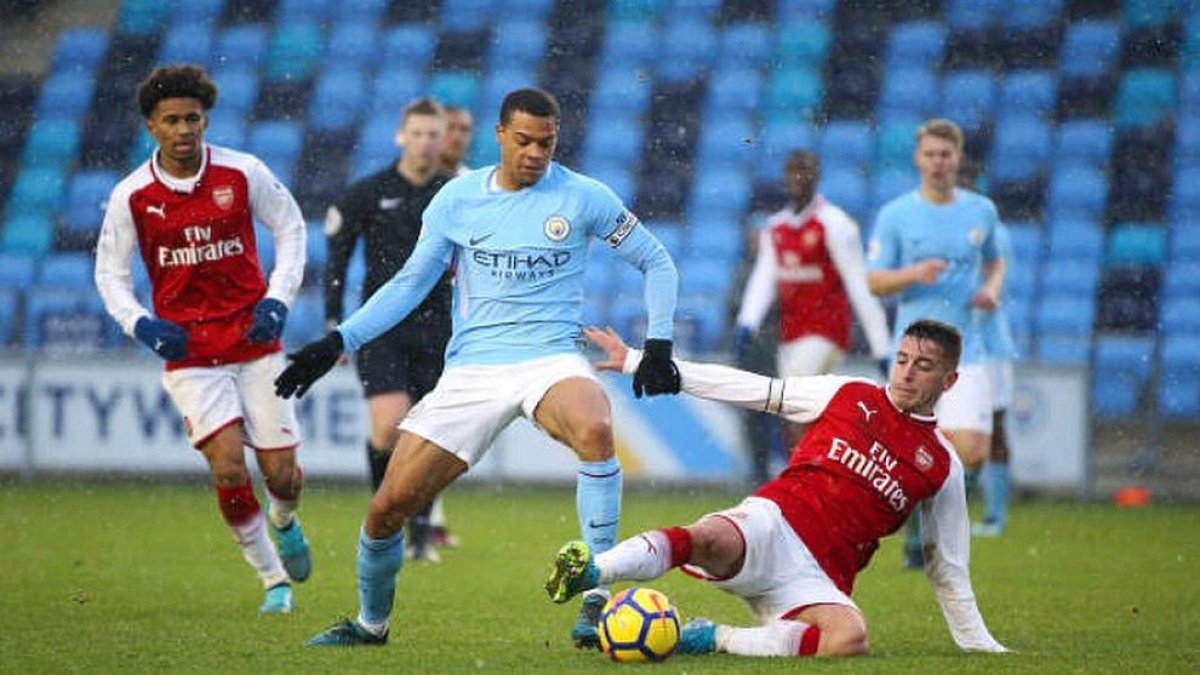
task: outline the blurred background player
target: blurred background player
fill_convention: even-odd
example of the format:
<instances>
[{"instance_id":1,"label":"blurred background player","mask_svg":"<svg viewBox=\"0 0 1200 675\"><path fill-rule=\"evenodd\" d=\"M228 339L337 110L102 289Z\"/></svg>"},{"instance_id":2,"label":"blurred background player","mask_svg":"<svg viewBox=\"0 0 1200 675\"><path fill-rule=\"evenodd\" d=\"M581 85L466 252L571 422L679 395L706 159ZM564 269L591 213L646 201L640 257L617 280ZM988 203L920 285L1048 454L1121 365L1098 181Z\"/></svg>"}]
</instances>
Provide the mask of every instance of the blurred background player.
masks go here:
<instances>
[{"instance_id":1,"label":"blurred background player","mask_svg":"<svg viewBox=\"0 0 1200 675\"><path fill-rule=\"evenodd\" d=\"M343 301L348 264L360 237L364 239L363 254L367 266L361 296L364 303L399 270L412 252L420 233L422 212L439 189L452 177L440 170L447 119L440 105L429 99L420 99L404 108L394 141L403 151L401 157L390 166L350 185L344 195L327 210L325 228L329 250L325 278L325 311L327 328L332 329L343 319ZM405 320L366 345L356 355L357 370L369 410L370 430L366 451L373 491L379 488L398 433L398 425L410 408L434 387L443 369L443 355L450 333L451 282L447 272L420 305ZM412 557L437 562L437 552L431 547L428 507L409 522Z\"/></svg>"},{"instance_id":2,"label":"blurred background player","mask_svg":"<svg viewBox=\"0 0 1200 675\"><path fill-rule=\"evenodd\" d=\"M97 247L95 281L107 310L123 329L167 361L162 383L183 417L187 437L207 460L221 512L245 558L268 589L260 612L287 613L294 607L290 581L304 581L312 571L309 547L295 514L304 478L295 451L302 439L292 402L275 397L271 383L283 368L280 339L289 304L301 285L305 260L305 224L296 201L257 157L204 143L208 114L217 99L217 87L201 68L188 65L156 68L138 87L137 103L157 146L152 157L123 179L111 192ZM272 231L277 261L268 284L259 265L253 218ZM140 253L151 281L154 317L133 294L132 256ZM269 511L264 519L245 461L245 445L252 447L267 488ZM276 536L278 552L267 534L266 520Z\"/></svg>"},{"instance_id":3,"label":"blurred background player","mask_svg":"<svg viewBox=\"0 0 1200 675\"><path fill-rule=\"evenodd\" d=\"M462 175L471 169L464 163L464 158L471 145L474 131L473 116L469 109L457 106L446 106L444 110L446 116L447 128L445 140L440 157L441 168L442 172L454 176Z\"/></svg>"},{"instance_id":4,"label":"blurred background player","mask_svg":"<svg viewBox=\"0 0 1200 675\"><path fill-rule=\"evenodd\" d=\"M1007 512L1010 490L1009 442L1006 426L1006 412L1012 403L1014 383L1014 361L1017 355L1005 303L1006 294L1002 294L998 307L984 316L982 328L993 408L993 429L988 457L980 473L979 481L984 507L984 518L972 527L973 536L994 537L1002 534L1007 523ZM996 232L997 249L1008 271L1013 266L1011 240L1007 227L1002 223L997 223Z\"/></svg>"},{"instance_id":5,"label":"blurred background player","mask_svg":"<svg viewBox=\"0 0 1200 675\"><path fill-rule=\"evenodd\" d=\"M977 472L989 452L993 412L981 328L983 317L997 307L1004 278L1004 263L996 247L995 229L1000 220L995 205L986 197L956 185L962 157L963 137L960 128L949 120L935 119L924 122L918 130L914 161L920 175L920 187L886 203L879 212L869 248L869 287L876 296L899 295L896 326L905 326L920 318L933 318L956 327L962 334L963 348L958 384L942 398L937 409L939 424L951 440L968 473ZM920 567L920 540L915 522L905 549L905 563L910 568Z\"/></svg>"},{"instance_id":6,"label":"blurred background player","mask_svg":"<svg viewBox=\"0 0 1200 675\"><path fill-rule=\"evenodd\" d=\"M561 115L556 99L540 89L520 89L504 97L495 131L501 163L458 176L437 193L423 214L423 234L404 267L363 306L331 332L292 355L293 362L276 381L279 396L301 395L335 364L344 351L355 351L405 318L439 280L446 267L454 260L455 288L452 335L446 354L447 367L434 389L406 416L383 482L371 501L359 538L358 561L359 614L356 620L343 620L308 641L314 646L386 644L397 576L404 557L402 526L440 491L481 459L498 433L522 415L554 439L570 447L580 459L576 490L579 525L585 540L598 552L616 544L623 477L614 451L609 401L590 364L580 353L584 273L590 241L597 238L644 274L648 318L646 354L633 380L635 396L678 393L680 380L671 356L678 274L664 247L606 185L553 163ZM578 647L598 647L597 620L608 595L607 589L595 589L585 597L570 634Z\"/></svg>"},{"instance_id":7,"label":"blurred background player","mask_svg":"<svg viewBox=\"0 0 1200 675\"><path fill-rule=\"evenodd\" d=\"M607 552L595 554L582 542L571 542L558 552L546 589L556 603L599 583L654 580L675 567L744 599L761 625L749 628L718 625L696 618L684 627L678 649L685 653L724 652L747 656L863 655L868 651L867 623L851 596L856 575L869 564L881 538L898 530L918 505L927 516L925 569L956 645L965 651L1006 652L990 634L975 602L968 568L970 542L962 465L938 429L934 409L939 397L954 386L961 339L957 330L941 322L921 320L904 327L886 387L865 379L830 376L770 378L718 365L678 362L684 392L786 417L810 425L783 472L733 508L705 516L691 526L651 530L624 541ZM597 369L632 372L642 355L626 347L617 333L589 328L586 335L604 350L607 358Z\"/></svg>"},{"instance_id":8,"label":"blurred background player","mask_svg":"<svg viewBox=\"0 0 1200 675\"><path fill-rule=\"evenodd\" d=\"M841 209L815 192L821 174L818 156L809 151L793 151L785 161L785 186L790 204L770 216L760 235L755 264L742 298L734 347L740 357L778 297L780 310L777 373L782 377L798 377L830 373L838 366L851 346L851 307L858 316L874 359L882 361L890 351L886 316L881 305L868 289L859 226ZM803 426L789 424L786 442L789 447L798 441Z\"/></svg>"}]
</instances>

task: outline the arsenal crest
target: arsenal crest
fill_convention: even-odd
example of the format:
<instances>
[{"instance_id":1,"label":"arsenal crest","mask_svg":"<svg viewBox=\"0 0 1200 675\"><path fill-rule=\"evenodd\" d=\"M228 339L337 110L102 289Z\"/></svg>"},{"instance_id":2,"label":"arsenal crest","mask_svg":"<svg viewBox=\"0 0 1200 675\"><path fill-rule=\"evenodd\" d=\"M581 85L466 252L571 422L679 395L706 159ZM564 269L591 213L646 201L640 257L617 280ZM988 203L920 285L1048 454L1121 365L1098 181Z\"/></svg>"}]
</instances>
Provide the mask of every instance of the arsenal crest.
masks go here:
<instances>
[{"instance_id":1,"label":"arsenal crest","mask_svg":"<svg viewBox=\"0 0 1200 675\"><path fill-rule=\"evenodd\" d=\"M232 186L227 185L224 185L213 188L212 195L214 203L223 210L228 210L232 207L234 200L234 191Z\"/></svg>"},{"instance_id":2,"label":"arsenal crest","mask_svg":"<svg viewBox=\"0 0 1200 675\"><path fill-rule=\"evenodd\" d=\"M919 446L915 452L915 463L918 469L922 471L927 471L933 466L933 458L931 453L923 446Z\"/></svg>"}]
</instances>

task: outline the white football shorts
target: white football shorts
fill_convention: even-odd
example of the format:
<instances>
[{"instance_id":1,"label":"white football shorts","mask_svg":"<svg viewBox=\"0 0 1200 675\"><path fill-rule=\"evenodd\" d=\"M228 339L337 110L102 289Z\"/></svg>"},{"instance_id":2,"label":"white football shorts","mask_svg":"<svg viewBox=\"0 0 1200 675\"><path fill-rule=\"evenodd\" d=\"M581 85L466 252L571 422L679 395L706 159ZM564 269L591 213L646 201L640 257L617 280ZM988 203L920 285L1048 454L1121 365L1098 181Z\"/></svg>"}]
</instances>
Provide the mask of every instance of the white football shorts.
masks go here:
<instances>
[{"instance_id":1,"label":"white football shorts","mask_svg":"<svg viewBox=\"0 0 1200 675\"><path fill-rule=\"evenodd\" d=\"M837 344L822 336L813 335L782 343L778 347L777 357L778 377L801 377L826 374L830 373L841 364L845 354Z\"/></svg>"},{"instance_id":2,"label":"white football shorts","mask_svg":"<svg viewBox=\"0 0 1200 675\"><path fill-rule=\"evenodd\" d=\"M188 440L198 449L221 429L240 421L243 425L246 444L257 450L269 451L295 448L302 440L293 400L280 398L275 394L274 381L285 365L282 351L247 362L210 367L196 367L165 371L162 377L163 385L183 417Z\"/></svg>"},{"instance_id":3,"label":"white football shorts","mask_svg":"<svg viewBox=\"0 0 1200 675\"><path fill-rule=\"evenodd\" d=\"M1011 407L1012 403L1014 383L1014 367L1012 359L992 359L987 362L989 379L991 387L993 409L997 411L1006 410Z\"/></svg>"},{"instance_id":4,"label":"white football shorts","mask_svg":"<svg viewBox=\"0 0 1200 675\"><path fill-rule=\"evenodd\" d=\"M417 434L454 454L473 467L484 455L497 435L521 414L536 425L534 414L537 406L551 387L563 380L574 377L586 378L599 383L591 366L580 354L561 354L512 364L455 366L446 369L433 390L427 394L411 409L398 428Z\"/></svg>"},{"instance_id":5,"label":"white football shorts","mask_svg":"<svg viewBox=\"0 0 1200 675\"><path fill-rule=\"evenodd\" d=\"M740 531L746 546L744 563L737 574L728 579L714 579L702 569L691 565L684 566L687 573L709 581L716 587L742 598L762 625L778 620L804 607L821 604L836 604L858 609L853 600L836 586L783 516L777 504L769 499L752 496L742 501L738 506L706 516L725 518Z\"/></svg>"},{"instance_id":6,"label":"white football shorts","mask_svg":"<svg viewBox=\"0 0 1200 675\"><path fill-rule=\"evenodd\" d=\"M959 376L957 382L943 394L935 408L939 428L946 430L968 430L990 435L993 428L993 414L992 389L987 367L983 362L958 366Z\"/></svg>"}]
</instances>

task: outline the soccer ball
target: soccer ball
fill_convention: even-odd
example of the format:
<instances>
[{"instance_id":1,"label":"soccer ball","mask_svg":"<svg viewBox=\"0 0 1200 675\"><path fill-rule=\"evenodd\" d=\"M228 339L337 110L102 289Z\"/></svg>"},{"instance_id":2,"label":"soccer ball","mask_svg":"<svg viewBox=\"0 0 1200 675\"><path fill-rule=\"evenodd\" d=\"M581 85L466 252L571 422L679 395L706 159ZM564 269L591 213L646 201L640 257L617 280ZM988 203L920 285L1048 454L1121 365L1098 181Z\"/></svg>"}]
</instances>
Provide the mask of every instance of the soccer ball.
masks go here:
<instances>
[{"instance_id":1,"label":"soccer ball","mask_svg":"<svg viewBox=\"0 0 1200 675\"><path fill-rule=\"evenodd\" d=\"M677 611L665 595L653 589L634 587L618 593L611 598L602 610L598 627L602 649L613 660L619 662L665 661L674 651L680 638L680 624Z\"/></svg>"}]
</instances>

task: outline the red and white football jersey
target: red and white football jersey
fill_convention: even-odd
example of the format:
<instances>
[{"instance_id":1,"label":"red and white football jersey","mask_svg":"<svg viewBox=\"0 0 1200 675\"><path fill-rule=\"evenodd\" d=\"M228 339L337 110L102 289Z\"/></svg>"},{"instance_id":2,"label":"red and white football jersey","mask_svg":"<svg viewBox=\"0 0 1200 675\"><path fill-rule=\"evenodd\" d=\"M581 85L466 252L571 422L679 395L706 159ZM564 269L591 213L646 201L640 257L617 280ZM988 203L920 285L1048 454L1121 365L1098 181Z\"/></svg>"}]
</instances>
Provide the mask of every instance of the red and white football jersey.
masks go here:
<instances>
[{"instance_id":1,"label":"red and white football jersey","mask_svg":"<svg viewBox=\"0 0 1200 675\"><path fill-rule=\"evenodd\" d=\"M890 344L885 314L878 300L868 291L859 227L845 212L819 195L799 213L789 206L771 215L761 233L755 265L743 295L737 323L756 331L777 297L780 305L780 340L787 342L814 335L825 337L845 351L849 349L851 340L851 306L855 310L875 358L886 357Z\"/></svg>"},{"instance_id":2,"label":"red and white football jersey","mask_svg":"<svg viewBox=\"0 0 1200 675\"><path fill-rule=\"evenodd\" d=\"M836 586L850 595L857 572L868 564L881 538L898 530L915 508L921 508L923 541L926 554L925 570L955 642L964 650L1004 651L986 628L974 597L969 572L970 534L962 466L948 440L936 429L936 418L905 414L891 403L886 388L864 379L825 375L809 377L771 378L724 366L675 360L681 374L682 390L695 396L728 403L747 409L774 414L809 426L785 470L755 493L776 503L786 519ZM624 365L625 373L635 372L642 353L631 349Z\"/></svg>"},{"instance_id":3,"label":"red and white football jersey","mask_svg":"<svg viewBox=\"0 0 1200 675\"><path fill-rule=\"evenodd\" d=\"M167 363L167 370L250 361L281 349L279 342L256 344L244 339L253 321L253 307L268 295L290 305L301 285L305 260L305 227L302 215L292 195L256 156L206 144L199 173L184 180L167 175L157 164L157 153L121 181L110 195L97 247L95 279L106 308L127 334L133 336L135 323L149 313L134 294L131 268L134 249L139 251L151 281L154 315L182 326L189 334L187 357ZM275 240L276 262L268 285L259 262L254 226L255 217L271 230Z\"/></svg>"}]
</instances>

